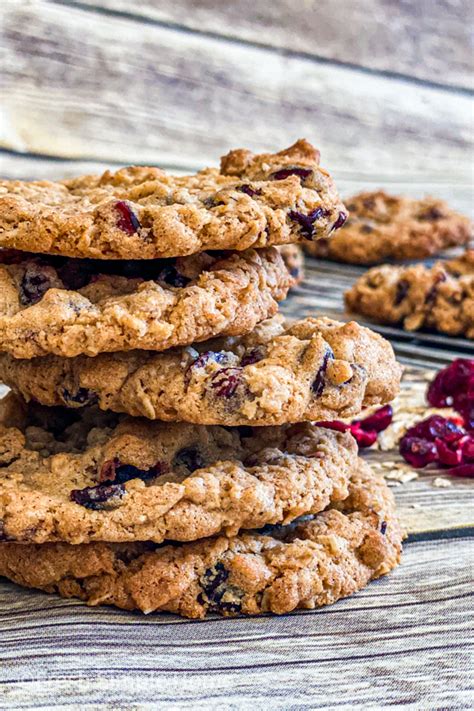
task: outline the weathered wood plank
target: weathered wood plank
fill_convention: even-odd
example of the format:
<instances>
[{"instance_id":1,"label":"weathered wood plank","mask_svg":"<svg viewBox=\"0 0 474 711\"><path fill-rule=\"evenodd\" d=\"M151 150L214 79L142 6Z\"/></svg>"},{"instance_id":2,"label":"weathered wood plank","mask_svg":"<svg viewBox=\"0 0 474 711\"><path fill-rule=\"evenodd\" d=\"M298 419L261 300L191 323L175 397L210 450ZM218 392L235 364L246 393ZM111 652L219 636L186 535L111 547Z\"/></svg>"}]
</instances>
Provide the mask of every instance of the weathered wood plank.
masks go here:
<instances>
[{"instance_id":1,"label":"weathered wood plank","mask_svg":"<svg viewBox=\"0 0 474 711\"><path fill-rule=\"evenodd\" d=\"M406 544L403 564L391 575L376 582L357 595L324 610L277 617L189 622L167 615L141 616L103 609L88 609L80 604L22 590L9 583L0 583L0 683L0 709L76 706L125 708L208 709L215 705L222 709L340 709L400 707L418 709L464 709L471 708L469 638L473 620L472 596L474 539Z\"/></svg>"},{"instance_id":2,"label":"weathered wood plank","mask_svg":"<svg viewBox=\"0 0 474 711\"><path fill-rule=\"evenodd\" d=\"M91 158L96 161L161 162L187 167L212 161L233 146L244 145L257 149L282 147L302 134L323 147L323 164L339 169L390 176L409 170L411 176L439 178L450 174L466 184L471 180L470 149L472 142L472 101L470 97L337 67L163 27L46 2L26 4L5 0L2 4L1 43L4 49L2 106L5 117L0 135L0 147L62 157Z\"/></svg>"},{"instance_id":3,"label":"weathered wood plank","mask_svg":"<svg viewBox=\"0 0 474 711\"><path fill-rule=\"evenodd\" d=\"M271 3L242 0L225 4L217 0L205 0L197 3L193 0L168 0L158 3L154 0L144 0L131 6L129 0L82 0L82 5L132 14L149 20L175 24L195 31L213 34L287 50L294 53L306 53L311 56L360 66L379 71L400 73L423 80L469 88L474 88L472 69L472 51L470 32L473 17L470 2L411 2L379 0L360 0L356 3L345 0L277 0Z\"/></svg>"}]
</instances>

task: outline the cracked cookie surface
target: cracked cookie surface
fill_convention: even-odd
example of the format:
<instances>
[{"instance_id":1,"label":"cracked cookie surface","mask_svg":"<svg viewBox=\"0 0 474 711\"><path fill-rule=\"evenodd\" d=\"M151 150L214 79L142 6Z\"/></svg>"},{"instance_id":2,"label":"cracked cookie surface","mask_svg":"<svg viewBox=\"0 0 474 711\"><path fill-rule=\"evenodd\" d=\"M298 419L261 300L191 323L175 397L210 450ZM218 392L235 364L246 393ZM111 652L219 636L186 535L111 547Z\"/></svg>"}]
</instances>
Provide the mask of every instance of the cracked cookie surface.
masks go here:
<instances>
[{"instance_id":1,"label":"cracked cookie surface","mask_svg":"<svg viewBox=\"0 0 474 711\"><path fill-rule=\"evenodd\" d=\"M306 251L313 256L347 263L368 265L380 263L389 260L401 260L420 259L432 256L449 247L467 244L473 235L471 222L468 218L450 209L444 201L432 198L416 199L389 195L382 191L361 193L347 200L349 217L343 228L336 233L331 240L321 240L315 243L305 245Z\"/></svg>"},{"instance_id":2,"label":"cracked cookie surface","mask_svg":"<svg viewBox=\"0 0 474 711\"><path fill-rule=\"evenodd\" d=\"M379 323L392 324L400 324L407 330L412 331L428 329L454 336L463 336L474 340L474 250L468 250L462 257L444 262L437 262L431 268L424 265L401 266L385 265L371 269L360 278L345 295L346 306L352 312L366 316Z\"/></svg>"},{"instance_id":3,"label":"cracked cookie surface","mask_svg":"<svg viewBox=\"0 0 474 711\"><path fill-rule=\"evenodd\" d=\"M328 509L311 520L285 527L275 527L266 534L248 532L233 538L219 537L182 545L155 547L149 543L121 544L95 543L73 546L62 543L37 546L6 543L0 544L0 574L24 586L37 588L69 598L79 598L91 605L113 605L126 610L138 609L146 613L163 610L191 618L201 618L212 612L227 616L239 614L252 615L268 612L283 614L299 608L310 609L330 604L359 590L373 580L391 571L400 562L402 534L396 517L393 497L383 479L376 477L362 460L355 460L348 497L336 507Z\"/></svg>"},{"instance_id":4,"label":"cracked cookie surface","mask_svg":"<svg viewBox=\"0 0 474 711\"><path fill-rule=\"evenodd\" d=\"M188 255L211 249L246 249L329 237L345 220L345 210L330 175L319 166L319 152L305 140L299 140L291 147L278 153L257 155L242 149L232 151L222 158L220 169L206 169L194 175L178 177L152 167L129 167L99 175L89 175L59 182L0 181L0 247L82 258L109 259L147 259Z\"/></svg>"},{"instance_id":5,"label":"cracked cookie surface","mask_svg":"<svg viewBox=\"0 0 474 711\"><path fill-rule=\"evenodd\" d=\"M251 331L257 323L275 314L280 300L284 298L294 281L276 247L242 252L207 253L171 260L125 261L105 262L52 257L43 258L8 250L0 251L0 350L19 358L30 358L51 353L68 357L84 354L93 356L101 352L127 351L138 348L160 351L179 345L186 345L220 335L239 335Z\"/></svg>"},{"instance_id":6,"label":"cracked cookie surface","mask_svg":"<svg viewBox=\"0 0 474 711\"><path fill-rule=\"evenodd\" d=\"M10 393L2 402L0 433L0 526L2 539L40 543L62 541L76 544L94 541L118 542L144 540L195 540L219 533L234 535L242 528L258 528L267 524L286 523L304 514L319 512L329 504L343 499L347 494L348 477L356 455L356 443L350 435L306 424L277 428L226 428L156 422L104 413L92 408L81 411L27 406Z\"/></svg>"},{"instance_id":7,"label":"cracked cookie surface","mask_svg":"<svg viewBox=\"0 0 474 711\"><path fill-rule=\"evenodd\" d=\"M345 324L325 318L308 318L288 326L280 315L259 324L248 336L213 340L191 347L170 350L159 354L142 351L65 359L55 356L21 360L0 353L0 379L27 399L51 406L79 408L98 401L100 409L167 421L183 421L212 425L276 425L307 420L335 419L357 415L363 407L390 402L398 392L401 369L396 360L390 343L377 334L352 322Z\"/></svg>"}]
</instances>

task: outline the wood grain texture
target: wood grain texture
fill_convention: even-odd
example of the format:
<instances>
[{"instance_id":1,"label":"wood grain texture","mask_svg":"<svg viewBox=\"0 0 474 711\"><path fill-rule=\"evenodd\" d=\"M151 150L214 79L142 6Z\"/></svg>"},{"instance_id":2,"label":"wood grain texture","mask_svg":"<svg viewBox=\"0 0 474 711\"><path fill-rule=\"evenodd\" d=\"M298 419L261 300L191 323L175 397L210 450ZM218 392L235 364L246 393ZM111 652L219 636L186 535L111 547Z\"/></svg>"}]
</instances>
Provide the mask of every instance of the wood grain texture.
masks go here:
<instances>
[{"instance_id":1,"label":"wood grain texture","mask_svg":"<svg viewBox=\"0 0 474 711\"><path fill-rule=\"evenodd\" d=\"M44 1L24 3L6 0L1 5L1 44L3 48L2 99L4 119L0 135L0 147L61 157L91 158L96 161L159 162L187 167L213 162L229 148L242 145L259 150L281 148L303 135L323 148L323 164L337 170L354 171L363 176L409 174L413 178L438 180L450 175L467 184L471 180L472 97L400 80L358 73L353 70L167 28Z\"/></svg>"},{"instance_id":2,"label":"wood grain texture","mask_svg":"<svg viewBox=\"0 0 474 711\"><path fill-rule=\"evenodd\" d=\"M35 592L23 591L9 583L0 583L0 709L52 707L135 709L141 708L250 710L323 709L378 709L390 707L417 709L472 709L469 673L472 648L473 607L472 603L474 538L406 544L403 564L389 576L369 585L365 590L324 610L276 617L189 622L162 613L145 617L102 608L90 609L74 601L67 602Z\"/></svg>"},{"instance_id":3,"label":"wood grain texture","mask_svg":"<svg viewBox=\"0 0 474 711\"><path fill-rule=\"evenodd\" d=\"M215 0L164 0L140 0L132 4L127 0L82 0L81 4L96 10L104 9L131 14L152 21L169 23L202 33L208 33L285 50L294 53L305 53L314 58L340 62L384 72L399 73L418 79L473 89L472 50L470 28L473 18L472 5L462 0L446 0L410 2L403 0L360 0L356 3L344 0L275 0L270 3L247 0L225 3Z\"/></svg>"}]
</instances>

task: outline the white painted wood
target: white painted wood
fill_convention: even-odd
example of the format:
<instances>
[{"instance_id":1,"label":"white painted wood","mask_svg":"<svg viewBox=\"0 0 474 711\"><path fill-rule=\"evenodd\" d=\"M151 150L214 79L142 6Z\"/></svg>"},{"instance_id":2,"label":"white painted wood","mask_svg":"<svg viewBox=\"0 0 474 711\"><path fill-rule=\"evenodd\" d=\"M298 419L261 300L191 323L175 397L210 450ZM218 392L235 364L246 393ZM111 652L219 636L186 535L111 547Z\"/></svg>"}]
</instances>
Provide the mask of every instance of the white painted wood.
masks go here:
<instances>
[{"instance_id":1,"label":"white painted wood","mask_svg":"<svg viewBox=\"0 0 474 711\"><path fill-rule=\"evenodd\" d=\"M191 709L238 711L305 709L379 709L391 707L411 709L472 709L469 670L472 666L472 607L474 539L407 543L402 565L389 576L374 583L355 596L323 610L276 617L193 622L162 614L146 617L101 608L93 609L31 591L23 591L9 583L0 583L0 709L40 708Z\"/></svg>"},{"instance_id":2,"label":"white painted wood","mask_svg":"<svg viewBox=\"0 0 474 711\"><path fill-rule=\"evenodd\" d=\"M109 162L161 162L187 167L216 162L220 155L235 146L247 146L256 150L281 148L304 135L323 149L323 164L336 171L354 171L362 175L397 176L423 180L428 174L436 181L451 175L464 184L471 181L472 97L393 79L365 74L340 67L166 28L40 0L26 3L4 0L1 6L1 42L3 50L1 146L12 150Z\"/></svg>"},{"instance_id":3,"label":"white painted wood","mask_svg":"<svg viewBox=\"0 0 474 711\"><path fill-rule=\"evenodd\" d=\"M171 23L199 32L205 32L288 50L294 53L306 53L315 57L358 65L374 70L402 73L423 80L473 89L471 27L473 18L470 3L459 0L447 0L408 2L401 0L277 0L270 3L252 0L237 0L227 3L216 0L140 0L132 4L127 0L82 0L93 10L107 9L111 11L128 13L148 20Z\"/></svg>"}]
</instances>

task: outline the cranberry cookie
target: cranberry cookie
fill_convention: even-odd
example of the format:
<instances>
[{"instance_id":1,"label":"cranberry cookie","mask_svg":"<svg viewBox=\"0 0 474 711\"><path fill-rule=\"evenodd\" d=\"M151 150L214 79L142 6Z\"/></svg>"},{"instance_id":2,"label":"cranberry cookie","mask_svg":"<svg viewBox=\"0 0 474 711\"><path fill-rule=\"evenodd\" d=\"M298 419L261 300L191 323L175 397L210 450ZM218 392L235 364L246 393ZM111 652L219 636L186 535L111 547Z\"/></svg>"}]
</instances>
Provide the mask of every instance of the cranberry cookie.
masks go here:
<instances>
[{"instance_id":1,"label":"cranberry cookie","mask_svg":"<svg viewBox=\"0 0 474 711\"><path fill-rule=\"evenodd\" d=\"M285 297L293 281L277 248L270 248L243 252L205 253L175 260L111 261L78 260L58 257L41 258L19 252L0 251L0 350L19 358L30 358L50 353L70 357L82 354L95 355L101 352L125 351L137 348L161 351L177 345L186 345L220 335L239 335L251 331L259 321L276 314L277 302Z\"/></svg>"},{"instance_id":2,"label":"cranberry cookie","mask_svg":"<svg viewBox=\"0 0 474 711\"><path fill-rule=\"evenodd\" d=\"M396 517L393 497L384 481L374 475L362 460L356 460L347 498L335 508L330 508L309 521L291 526L270 528L267 533L245 533L233 538L220 537L194 543L160 547L147 543L112 544L102 543L74 546L66 544L22 545L7 542L0 545L0 574L24 586L37 588L69 598L78 598L92 605L113 605L126 610L138 609L145 613L164 610L192 618L201 618L213 612L226 616L241 614L252 615L268 612L283 614L299 608L310 609L330 604L359 590L373 580L391 571L400 562L402 534Z\"/></svg>"},{"instance_id":3,"label":"cranberry cookie","mask_svg":"<svg viewBox=\"0 0 474 711\"><path fill-rule=\"evenodd\" d=\"M71 359L50 356L28 360L18 360L6 354L0 354L0 380L27 398L49 406L60 405L76 408L97 402L102 409L155 419L219 425L276 425L307 420L335 419L357 415L363 407L390 402L398 392L401 371L390 344L380 336L354 322L345 324L324 318L309 318L288 326L280 315L259 324L248 336L215 340L158 354L145 351L100 355L94 358L83 356Z\"/></svg>"},{"instance_id":4,"label":"cranberry cookie","mask_svg":"<svg viewBox=\"0 0 474 711\"><path fill-rule=\"evenodd\" d=\"M465 336L470 339L474 339L474 250L468 250L463 257L445 262L438 262L431 267L416 265L404 267L385 265L371 269L360 278L345 295L346 306L351 312L369 317L378 323L393 324L402 324L406 330L413 331L426 328L454 336Z\"/></svg>"},{"instance_id":5,"label":"cranberry cookie","mask_svg":"<svg viewBox=\"0 0 474 711\"><path fill-rule=\"evenodd\" d=\"M64 256L101 259L149 259L190 255L209 249L232 249L239 250L327 237L345 222L345 210L330 175L319 166L319 152L305 140L301 140L280 153L255 155L247 150L234 150L222 158L220 169L206 169L195 175L180 177L170 176L156 167L129 167L100 175L90 175L60 182L40 182L0 181L0 247Z\"/></svg>"},{"instance_id":6,"label":"cranberry cookie","mask_svg":"<svg viewBox=\"0 0 474 711\"><path fill-rule=\"evenodd\" d=\"M347 485L357 448L351 435L305 424L279 428L228 428L164 423L103 413L93 408L80 411L50 408L33 405L28 408L11 394L2 402L3 414L0 423L0 520L3 539L39 543L62 541L75 544L97 541L119 542L151 540L158 543L166 540L190 541L220 533L235 535L240 528L256 528L267 524L286 523L304 514L315 513L347 496Z\"/></svg>"},{"instance_id":7,"label":"cranberry cookie","mask_svg":"<svg viewBox=\"0 0 474 711\"><path fill-rule=\"evenodd\" d=\"M375 264L390 260L422 259L436 254L448 247L467 244L472 236L472 226L469 219L451 210L444 201L432 198L418 200L405 197L392 196L382 191L361 193L349 199L347 205L350 215L343 228L330 240L320 240L316 243L306 245L306 249L312 256L331 259L342 262L367 265Z\"/></svg>"}]
</instances>

